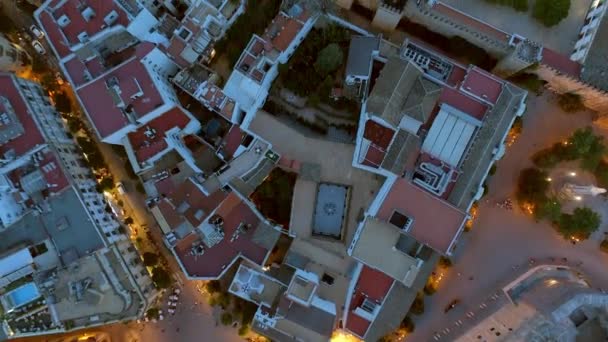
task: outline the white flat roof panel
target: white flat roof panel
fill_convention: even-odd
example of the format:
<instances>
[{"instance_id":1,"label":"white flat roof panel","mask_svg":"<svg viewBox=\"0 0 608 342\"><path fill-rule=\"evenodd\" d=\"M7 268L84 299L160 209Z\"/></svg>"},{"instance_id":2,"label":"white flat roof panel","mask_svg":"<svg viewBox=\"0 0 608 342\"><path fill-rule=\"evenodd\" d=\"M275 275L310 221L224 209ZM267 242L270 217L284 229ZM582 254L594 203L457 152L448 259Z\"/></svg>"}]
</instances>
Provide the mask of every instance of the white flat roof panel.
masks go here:
<instances>
[{"instance_id":1,"label":"white flat roof panel","mask_svg":"<svg viewBox=\"0 0 608 342\"><path fill-rule=\"evenodd\" d=\"M448 115L446 111L439 111L439 112L432 125L423 143L422 150L430 154L430 152L438 137L440 133L442 127Z\"/></svg>"},{"instance_id":2,"label":"white flat roof panel","mask_svg":"<svg viewBox=\"0 0 608 342\"><path fill-rule=\"evenodd\" d=\"M475 126L471 124L467 123L459 138L456 144L450 157L448 162L450 165L457 166L459 163L468 145L475 130Z\"/></svg>"},{"instance_id":3,"label":"white flat roof panel","mask_svg":"<svg viewBox=\"0 0 608 342\"><path fill-rule=\"evenodd\" d=\"M453 129L446 142L440 156L439 156L441 160L448 161L448 163L451 159L457 144L461 137L466 125L468 124L461 120L457 120L453 128Z\"/></svg>"},{"instance_id":4,"label":"white flat roof panel","mask_svg":"<svg viewBox=\"0 0 608 342\"><path fill-rule=\"evenodd\" d=\"M7 256L0 260L0 277L3 277L24 267L32 263L33 263L33 259L27 247L12 254Z\"/></svg>"},{"instance_id":5,"label":"white flat roof panel","mask_svg":"<svg viewBox=\"0 0 608 342\"><path fill-rule=\"evenodd\" d=\"M431 150L431 154L437 157L441 157L443 150L448 139L453 132L454 127L458 119L453 116L448 115L443 126L442 126L438 137Z\"/></svg>"}]
</instances>

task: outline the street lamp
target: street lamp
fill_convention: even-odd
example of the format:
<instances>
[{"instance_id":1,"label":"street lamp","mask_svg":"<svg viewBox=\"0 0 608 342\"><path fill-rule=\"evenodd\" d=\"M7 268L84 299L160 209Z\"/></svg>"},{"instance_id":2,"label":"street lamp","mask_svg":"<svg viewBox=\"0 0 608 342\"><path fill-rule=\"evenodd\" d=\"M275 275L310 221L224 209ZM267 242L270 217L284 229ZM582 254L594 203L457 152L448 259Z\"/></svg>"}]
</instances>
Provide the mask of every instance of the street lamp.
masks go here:
<instances>
[{"instance_id":1,"label":"street lamp","mask_svg":"<svg viewBox=\"0 0 608 342\"><path fill-rule=\"evenodd\" d=\"M572 172L574 171L570 172L569 171L569 175L573 177L576 176L576 172Z\"/></svg>"}]
</instances>

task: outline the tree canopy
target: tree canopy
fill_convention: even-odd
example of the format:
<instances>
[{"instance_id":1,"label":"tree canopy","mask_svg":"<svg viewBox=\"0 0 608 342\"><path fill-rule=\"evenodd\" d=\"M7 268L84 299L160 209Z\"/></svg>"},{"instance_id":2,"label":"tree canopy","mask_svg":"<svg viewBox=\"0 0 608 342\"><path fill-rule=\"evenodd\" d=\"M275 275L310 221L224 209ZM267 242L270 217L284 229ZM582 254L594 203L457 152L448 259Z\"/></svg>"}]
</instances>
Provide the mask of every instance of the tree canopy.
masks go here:
<instances>
[{"instance_id":1,"label":"tree canopy","mask_svg":"<svg viewBox=\"0 0 608 342\"><path fill-rule=\"evenodd\" d=\"M157 263L158 265L159 258L157 254L150 252L145 252L142 256L144 265L150 267L155 266Z\"/></svg>"},{"instance_id":2,"label":"tree canopy","mask_svg":"<svg viewBox=\"0 0 608 342\"><path fill-rule=\"evenodd\" d=\"M320 51L317 57L316 61L314 65L315 69L320 75L325 76L334 71L342 64L344 56L338 44L333 43L328 45Z\"/></svg>"},{"instance_id":3,"label":"tree canopy","mask_svg":"<svg viewBox=\"0 0 608 342\"><path fill-rule=\"evenodd\" d=\"M162 289L170 287L172 280L170 275L164 268L160 267L155 267L152 271L152 280L154 283L156 287Z\"/></svg>"},{"instance_id":4,"label":"tree canopy","mask_svg":"<svg viewBox=\"0 0 608 342\"><path fill-rule=\"evenodd\" d=\"M539 21L545 26L550 27L554 26L560 23L563 19L567 17L569 12L570 6L570 0L536 0L534 4L533 11L533 17Z\"/></svg>"},{"instance_id":5,"label":"tree canopy","mask_svg":"<svg viewBox=\"0 0 608 342\"><path fill-rule=\"evenodd\" d=\"M565 237L573 237L581 239L585 239L589 237L589 235L598 229L601 222L601 218L599 214L587 207L579 207L574 210L572 214L562 214L562 216L559 228L560 233Z\"/></svg>"},{"instance_id":6,"label":"tree canopy","mask_svg":"<svg viewBox=\"0 0 608 342\"><path fill-rule=\"evenodd\" d=\"M579 94L573 93L566 93L558 95L558 104L563 111L570 113L580 111L585 108L583 102L582 98Z\"/></svg>"},{"instance_id":7,"label":"tree canopy","mask_svg":"<svg viewBox=\"0 0 608 342\"><path fill-rule=\"evenodd\" d=\"M519 177L518 182L517 199L522 204L526 202L537 204L543 203L547 200L546 191L548 190L549 184L547 177L547 173L536 168L528 168L521 171Z\"/></svg>"}]
</instances>

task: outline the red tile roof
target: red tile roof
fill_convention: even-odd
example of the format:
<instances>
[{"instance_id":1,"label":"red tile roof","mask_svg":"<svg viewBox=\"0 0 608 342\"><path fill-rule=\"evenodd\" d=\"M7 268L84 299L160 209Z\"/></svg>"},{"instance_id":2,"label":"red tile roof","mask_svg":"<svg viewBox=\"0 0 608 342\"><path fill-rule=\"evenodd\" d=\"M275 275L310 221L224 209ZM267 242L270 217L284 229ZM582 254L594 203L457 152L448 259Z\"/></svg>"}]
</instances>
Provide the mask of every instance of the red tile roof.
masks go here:
<instances>
[{"instance_id":1,"label":"red tile roof","mask_svg":"<svg viewBox=\"0 0 608 342\"><path fill-rule=\"evenodd\" d=\"M466 69L463 68L455 64L446 83L451 86L456 87L460 85L460 84L464 79L467 73Z\"/></svg>"},{"instance_id":2,"label":"red tile roof","mask_svg":"<svg viewBox=\"0 0 608 342\"><path fill-rule=\"evenodd\" d=\"M158 207L169 227L173 229L177 228L184 220L183 216L178 213L174 205L167 199L163 199L158 203Z\"/></svg>"},{"instance_id":3,"label":"red tile roof","mask_svg":"<svg viewBox=\"0 0 608 342\"><path fill-rule=\"evenodd\" d=\"M461 88L493 104L495 104L502 91L503 81L492 75L480 69L473 67L467 74L464 82L461 86Z\"/></svg>"},{"instance_id":4,"label":"red tile roof","mask_svg":"<svg viewBox=\"0 0 608 342\"><path fill-rule=\"evenodd\" d=\"M544 47L542 51L542 58L541 63L559 71L564 74L577 78L579 78L581 73L582 65L577 62L571 60L566 56Z\"/></svg>"},{"instance_id":5,"label":"red tile roof","mask_svg":"<svg viewBox=\"0 0 608 342\"><path fill-rule=\"evenodd\" d=\"M138 162L144 162L169 147L164 137L166 132L176 127L182 129L190 122L190 118L178 107L174 107L168 111L139 128L135 131L128 134L128 138L136 156ZM149 138L145 133L150 130L155 130L154 138Z\"/></svg>"},{"instance_id":6,"label":"red tile roof","mask_svg":"<svg viewBox=\"0 0 608 342\"><path fill-rule=\"evenodd\" d=\"M365 125L364 138L368 139L377 147L382 150L386 150L389 146L395 132L391 129L381 125L372 120L368 120Z\"/></svg>"},{"instance_id":7,"label":"red tile roof","mask_svg":"<svg viewBox=\"0 0 608 342\"><path fill-rule=\"evenodd\" d=\"M365 299L373 301L381 306L385 297L388 293L394 281L391 277L379 271L365 265L364 264L351 297L349 311L345 328L364 339L368 327L372 323L352 312L362 304Z\"/></svg>"},{"instance_id":8,"label":"red tile roof","mask_svg":"<svg viewBox=\"0 0 608 342\"><path fill-rule=\"evenodd\" d=\"M357 336L362 339L364 338L371 323L371 322L354 313L353 311L349 311L347 315L347 319L345 327L346 329Z\"/></svg>"},{"instance_id":9,"label":"red tile roof","mask_svg":"<svg viewBox=\"0 0 608 342\"><path fill-rule=\"evenodd\" d=\"M186 67L191 64L188 62L180 55L186 46L186 42L177 36L173 36L170 41L169 47L165 50L167 55L171 56L176 63L182 67Z\"/></svg>"},{"instance_id":10,"label":"red tile roof","mask_svg":"<svg viewBox=\"0 0 608 342\"><path fill-rule=\"evenodd\" d=\"M119 130L128 124L128 120L121 110L115 103L105 82L115 77L122 92L120 96L126 105L131 105L136 117L140 118L163 104L163 100L147 70L137 57L133 57L131 60L118 66L103 76L77 90L79 96L91 120L101 136L105 137ZM139 90L137 83L144 94L135 100L128 98ZM137 56L148 50L149 46L144 45L136 52Z\"/></svg>"},{"instance_id":11,"label":"red tile roof","mask_svg":"<svg viewBox=\"0 0 608 342\"><path fill-rule=\"evenodd\" d=\"M167 177L167 178L161 180L155 183L155 186L159 194L167 196L169 196L176 190L176 186L171 177Z\"/></svg>"},{"instance_id":12,"label":"red tile roof","mask_svg":"<svg viewBox=\"0 0 608 342\"><path fill-rule=\"evenodd\" d=\"M252 227L256 227L260 221L251 208L236 195L233 192L220 206L216 212L221 213L224 220L223 228L225 236L223 240L210 248L206 248L203 255L195 257L190 254L190 250L193 243L199 239L198 234L192 234L180 241L175 247L175 251L189 275L195 277L214 278L218 278L227 267L241 255L245 257L258 265L262 265L269 251L251 241L256 229L252 229L242 234L235 241L230 241L234 233L241 223L247 224L251 224Z\"/></svg>"},{"instance_id":13,"label":"red tile roof","mask_svg":"<svg viewBox=\"0 0 608 342\"><path fill-rule=\"evenodd\" d=\"M64 64L65 68L73 86L78 87L82 85L87 82L85 75L87 68L85 64L77 57L74 55L68 60Z\"/></svg>"},{"instance_id":14,"label":"red tile roof","mask_svg":"<svg viewBox=\"0 0 608 342\"><path fill-rule=\"evenodd\" d=\"M286 50L294 39L303 26L301 23L289 17L282 13L279 13L275 18L267 29L262 37L265 41L270 41L274 47L281 52Z\"/></svg>"},{"instance_id":15,"label":"red tile roof","mask_svg":"<svg viewBox=\"0 0 608 342\"><path fill-rule=\"evenodd\" d=\"M49 188L49 192L57 193L70 186L68 179L64 173L61 167L60 163L54 153L49 150L44 154L44 158L39 162L39 167L43 174Z\"/></svg>"},{"instance_id":16,"label":"red tile roof","mask_svg":"<svg viewBox=\"0 0 608 342\"><path fill-rule=\"evenodd\" d=\"M439 1L433 6L432 9L454 20L455 21L465 25L505 43L509 42L511 35L492 26L478 19L464 13Z\"/></svg>"},{"instance_id":17,"label":"red tile roof","mask_svg":"<svg viewBox=\"0 0 608 342\"><path fill-rule=\"evenodd\" d=\"M381 164L383 160L385 155L385 151L383 151L373 145L370 145L368 149L362 164L373 167L378 168Z\"/></svg>"},{"instance_id":18,"label":"red tile roof","mask_svg":"<svg viewBox=\"0 0 608 342\"><path fill-rule=\"evenodd\" d=\"M224 146L223 150L227 158L232 158L234 154L240 145L243 139L247 135L239 127L238 125L233 125L228 132L224 139L225 146Z\"/></svg>"},{"instance_id":19,"label":"red tile roof","mask_svg":"<svg viewBox=\"0 0 608 342\"><path fill-rule=\"evenodd\" d=\"M445 103L465 113L466 113L479 120L482 120L484 116L488 109L487 105L463 93L453 89L446 87L442 90L438 103Z\"/></svg>"},{"instance_id":20,"label":"red tile roof","mask_svg":"<svg viewBox=\"0 0 608 342\"><path fill-rule=\"evenodd\" d=\"M194 226L198 226L212 211L216 209L227 196L225 192L219 190L213 193L208 196L203 193L192 181L188 179L184 183L180 184L174 192L172 197L170 198L175 207L179 208L182 203L187 202L188 203L188 207L183 214L190 222ZM204 216L200 218L195 217L198 210L203 210Z\"/></svg>"},{"instance_id":21,"label":"red tile roof","mask_svg":"<svg viewBox=\"0 0 608 342\"><path fill-rule=\"evenodd\" d=\"M0 146L0 154L3 154L10 150L14 150L17 156L22 155L40 144L46 143L42 134L33 118L30 114L26 103L13 79L14 75L4 74L0 76L0 88L2 92L1 96L5 97L10 103L13 108L18 119L24 129L24 133L16 138Z\"/></svg>"},{"instance_id":22,"label":"red tile roof","mask_svg":"<svg viewBox=\"0 0 608 342\"><path fill-rule=\"evenodd\" d=\"M127 14L115 2L110 0L100 1L90 1L84 2L80 0L68 0L62 3L60 7L56 8L52 11L52 16L56 21L64 15L68 16L69 23L60 29L65 38L65 42L71 46L79 44L78 35L85 31L90 38L100 32L107 26L104 21L105 17L114 10L118 16L112 26L121 25L126 27L129 22ZM88 21L82 14L86 8L90 8L95 13ZM84 3L87 6L80 6Z\"/></svg>"},{"instance_id":23,"label":"red tile roof","mask_svg":"<svg viewBox=\"0 0 608 342\"><path fill-rule=\"evenodd\" d=\"M376 216L380 219L388 221L395 210L413 219L413 222L408 233L418 241L427 245L442 253L446 253L448 250L452 241L460 231L466 217L465 213L441 199L427 192L403 178L399 178L393 185L383 202Z\"/></svg>"}]
</instances>

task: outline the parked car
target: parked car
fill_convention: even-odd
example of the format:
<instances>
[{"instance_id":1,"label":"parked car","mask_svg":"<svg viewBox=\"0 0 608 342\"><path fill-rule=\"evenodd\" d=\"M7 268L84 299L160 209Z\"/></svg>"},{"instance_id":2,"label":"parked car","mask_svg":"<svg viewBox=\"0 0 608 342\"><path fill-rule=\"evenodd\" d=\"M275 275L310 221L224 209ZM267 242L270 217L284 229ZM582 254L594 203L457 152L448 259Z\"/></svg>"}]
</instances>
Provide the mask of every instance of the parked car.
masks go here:
<instances>
[{"instance_id":1,"label":"parked car","mask_svg":"<svg viewBox=\"0 0 608 342\"><path fill-rule=\"evenodd\" d=\"M36 38L40 39L44 37L44 33L35 25L31 25L33 26L30 26L30 30Z\"/></svg>"},{"instance_id":2,"label":"parked car","mask_svg":"<svg viewBox=\"0 0 608 342\"><path fill-rule=\"evenodd\" d=\"M126 192L124 185L122 182L118 182L120 183L117 183L116 187L118 191L118 192L120 195L124 195Z\"/></svg>"},{"instance_id":3,"label":"parked car","mask_svg":"<svg viewBox=\"0 0 608 342\"><path fill-rule=\"evenodd\" d=\"M460 300L459 299L455 299L452 301L445 307L444 312L445 313L449 312L451 310L457 306L460 302Z\"/></svg>"},{"instance_id":4,"label":"parked car","mask_svg":"<svg viewBox=\"0 0 608 342\"><path fill-rule=\"evenodd\" d=\"M32 43L33 48L40 54L43 55L47 52L46 51L42 45L38 40L36 40L32 41Z\"/></svg>"}]
</instances>

